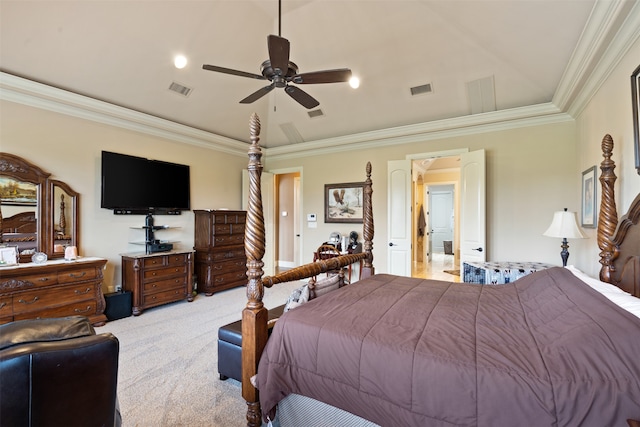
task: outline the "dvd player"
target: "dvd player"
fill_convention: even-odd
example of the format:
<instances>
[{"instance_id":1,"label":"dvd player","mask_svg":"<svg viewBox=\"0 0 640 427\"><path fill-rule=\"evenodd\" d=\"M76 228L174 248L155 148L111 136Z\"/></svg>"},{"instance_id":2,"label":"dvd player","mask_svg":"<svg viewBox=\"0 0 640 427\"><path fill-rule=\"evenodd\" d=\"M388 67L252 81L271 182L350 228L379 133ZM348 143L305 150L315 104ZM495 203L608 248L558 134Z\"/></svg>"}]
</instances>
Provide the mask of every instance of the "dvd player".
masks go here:
<instances>
[{"instance_id":1,"label":"dvd player","mask_svg":"<svg viewBox=\"0 0 640 427\"><path fill-rule=\"evenodd\" d=\"M151 242L146 244L147 253L151 253L162 252L170 251L174 248L172 243L160 242Z\"/></svg>"}]
</instances>

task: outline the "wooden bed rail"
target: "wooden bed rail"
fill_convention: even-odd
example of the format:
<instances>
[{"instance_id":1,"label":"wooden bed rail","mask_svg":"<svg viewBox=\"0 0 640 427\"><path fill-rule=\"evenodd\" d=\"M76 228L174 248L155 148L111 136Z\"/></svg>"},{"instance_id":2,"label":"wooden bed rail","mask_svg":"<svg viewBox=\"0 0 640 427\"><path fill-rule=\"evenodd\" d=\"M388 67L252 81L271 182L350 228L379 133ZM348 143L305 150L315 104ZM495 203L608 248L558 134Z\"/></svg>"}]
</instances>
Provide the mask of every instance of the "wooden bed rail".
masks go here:
<instances>
[{"instance_id":1,"label":"wooden bed rail","mask_svg":"<svg viewBox=\"0 0 640 427\"><path fill-rule=\"evenodd\" d=\"M245 251L247 258L247 303L242 314L242 395L247 403L247 426L252 427L259 427L262 422L261 410L257 392L250 379L256 374L259 361L267 341L268 333L267 323L269 314L263 304L264 288L275 284L308 278L332 270L340 269L358 261L362 262L361 278L366 278L374 274L372 249L374 232L372 197L371 164L366 164L366 177L363 194L363 253L341 255L327 260L317 261L268 277L263 277L264 272L265 230L262 199L261 195L262 153L259 143L260 127L259 117L254 112L250 119L250 137L251 145L248 152L249 196L245 233Z\"/></svg>"}]
</instances>

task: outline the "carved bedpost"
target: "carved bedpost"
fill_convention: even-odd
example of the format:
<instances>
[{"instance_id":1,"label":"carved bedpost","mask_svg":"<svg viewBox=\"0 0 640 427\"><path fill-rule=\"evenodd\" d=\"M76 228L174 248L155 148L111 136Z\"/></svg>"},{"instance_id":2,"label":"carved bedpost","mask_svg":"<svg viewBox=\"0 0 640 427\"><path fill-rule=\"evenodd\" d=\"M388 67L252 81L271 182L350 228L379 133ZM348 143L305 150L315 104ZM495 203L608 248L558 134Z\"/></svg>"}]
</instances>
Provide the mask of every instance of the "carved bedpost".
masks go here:
<instances>
[{"instance_id":1,"label":"carved bedpost","mask_svg":"<svg viewBox=\"0 0 640 427\"><path fill-rule=\"evenodd\" d=\"M265 232L261 194L262 153L259 145L260 123L258 116L254 112L250 119L250 132L251 146L248 154L249 158L248 170L250 182L249 193L250 191L245 232L245 250L247 258L247 272L248 282L246 291L248 300L242 315L242 394L247 404L247 427L259 427L261 423L261 413L257 390L251 384L250 378L256 374L258 362L267 340L267 321L268 313L262 302L264 291L262 280L264 264L262 260L265 250Z\"/></svg>"},{"instance_id":2,"label":"carved bedpost","mask_svg":"<svg viewBox=\"0 0 640 427\"><path fill-rule=\"evenodd\" d=\"M614 270L613 262L617 255L612 239L618 223L618 215L616 209L614 191L614 185L617 178L614 172L615 164L611 157L614 143L612 137L607 133L603 139L601 144L604 159L601 163L600 168L602 172L599 180L601 184L602 191L599 216L598 218L597 239L600 250L600 262L602 265L600 272L600 280L610 283L611 275Z\"/></svg>"},{"instance_id":3,"label":"carved bedpost","mask_svg":"<svg viewBox=\"0 0 640 427\"><path fill-rule=\"evenodd\" d=\"M364 266L362 269L362 278L368 277L374 274L373 261L373 255L372 251L373 247L374 227L372 201L372 191L373 193L371 175L372 168L370 162L367 162L366 169L366 179L364 189L364 201L363 224L363 236L364 242L363 249L367 256L364 262Z\"/></svg>"}]
</instances>

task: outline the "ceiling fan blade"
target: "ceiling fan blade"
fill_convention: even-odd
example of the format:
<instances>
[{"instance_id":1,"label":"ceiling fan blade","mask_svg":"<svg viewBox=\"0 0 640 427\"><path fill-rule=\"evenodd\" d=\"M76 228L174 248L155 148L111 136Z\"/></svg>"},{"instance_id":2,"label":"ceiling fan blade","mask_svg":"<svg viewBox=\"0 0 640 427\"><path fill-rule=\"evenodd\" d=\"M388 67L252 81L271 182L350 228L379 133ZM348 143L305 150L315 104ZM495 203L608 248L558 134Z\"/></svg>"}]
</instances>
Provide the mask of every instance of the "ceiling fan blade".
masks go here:
<instances>
[{"instance_id":1,"label":"ceiling fan blade","mask_svg":"<svg viewBox=\"0 0 640 427\"><path fill-rule=\"evenodd\" d=\"M267 80L264 76L252 73L221 67L212 65L204 64L202 68L206 70L218 72L237 76L244 77L252 78L262 80Z\"/></svg>"},{"instance_id":2,"label":"ceiling fan blade","mask_svg":"<svg viewBox=\"0 0 640 427\"><path fill-rule=\"evenodd\" d=\"M291 81L297 84L306 84L331 83L348 82L352 75L351 69L339 69L319 71L299 74L292 77Z\"/></svg>"},{"instance_id":3,"label":"ceiling fan blade","mask_svg":"<svg viewBox=\"0 0 640 427\"><path fill-rule=\"evenodd\" d=\"M289 95L295 100L307 109L311 109L316 107L320 104L317 100L301 89L294 86L285 86L285 92Z\"/></svg>"},{"instance_id":4,"label":"ceiling fan blade","mask_svg":"<svg viewBox=\"0 0 640 427\"><path fill-rule=\"evenodd\" d=\"M288 40L282 37L273 35L268 35L268 47L270 63L275 74L283 76L287 74L289 65L290 44Z\"/></svg>"},{"instance_id":5,"label":"ceiling fan blade","mask_svg":"<svg viewBox=\"0 0 640 427\"><path fill-rule=\"evenodd\" d=\"M275 88L275 84L273 83L269 85L262 88L248 96L239 102L245 104L249 104L254 102L268 93Z\"/></svg>"}]
</instances>

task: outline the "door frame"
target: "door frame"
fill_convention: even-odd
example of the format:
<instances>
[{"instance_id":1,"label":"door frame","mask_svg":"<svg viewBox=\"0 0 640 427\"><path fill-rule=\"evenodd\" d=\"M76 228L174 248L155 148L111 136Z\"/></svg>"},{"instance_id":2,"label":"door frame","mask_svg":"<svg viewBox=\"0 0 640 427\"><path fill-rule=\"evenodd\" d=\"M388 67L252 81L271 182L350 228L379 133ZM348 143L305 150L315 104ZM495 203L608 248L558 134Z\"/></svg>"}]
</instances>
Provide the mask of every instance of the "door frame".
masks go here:
<instances>
[{"instance_id":1,"label":"door frame","mask_svg":"<svg viewBox=\"0 0 640 427\"><path fill-rule=\"evenodd\" d=\"M268 172L273 174L274 176L288 174L297 173L299 174L298 183L293 190L298 192L293 195L294 203L294 223L300 232L298 237L294 236L295 241L293 247L298 249L297 254L294 252L294 263L296 267L302 265L304 244L303 243L304 238L302 217L301 213L303 204L303 166L298 166L296 167L277 169L269 169ZM277 248L279 244L278 240L279 234L277 227L274 227L275 245ZM277 192L274 191L272 195L273 199L272 202L275 207L276 202L275 198Z\"/></svg>"}]
</instances>

